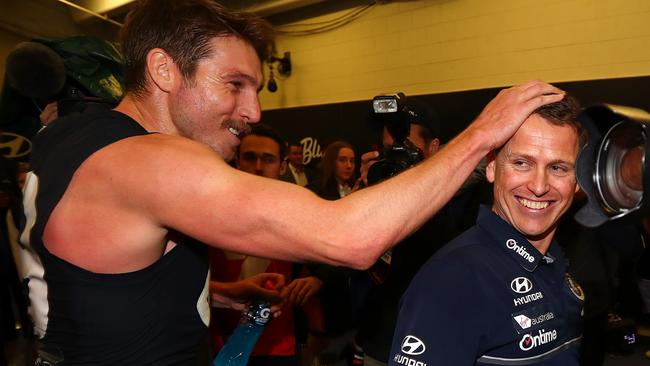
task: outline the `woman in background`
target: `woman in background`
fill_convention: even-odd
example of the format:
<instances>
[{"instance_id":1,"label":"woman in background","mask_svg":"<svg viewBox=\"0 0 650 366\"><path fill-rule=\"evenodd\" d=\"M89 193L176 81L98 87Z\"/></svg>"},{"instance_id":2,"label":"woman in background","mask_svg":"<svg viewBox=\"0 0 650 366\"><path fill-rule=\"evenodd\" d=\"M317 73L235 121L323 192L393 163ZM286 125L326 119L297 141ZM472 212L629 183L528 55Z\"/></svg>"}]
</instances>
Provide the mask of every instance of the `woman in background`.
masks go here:
<instances>
[{"instance_id":1,"label":"woman in background","mask_svg":"<svg viewBox=\"0 0 650 366\"><path fill-rule=\"evenodd\" d=\"M312 189L316 194L323 198L330 200L335 200L343 197L357 190L359 186L358 182L355 182L354 176L355 170L355 153L352 145L346 141L340 140L329 144L325 150L321 159L321 177L314 185Z\"/></svg>"},{"instance_id":2,"label":"woman in background","mask_svg":"<svg viewBox=\"0 0 650 366\"><path fill-rule=\"evenodd\" d=\"M356 351L359 347L355 345L354 337L360 316L365 304L367 292L370 287L370 280L365 272L342 267L335 267L323 264L309 264L310 273L321 280L324 284L319 295L321 301L324 325L324 331L310 334L310 340L312 352L317 353L321 363L328 364L340 364L340 360L345 360L348 364L352 364L355 358ZM321 158L320 167L321 175L319 179L310 184L310 189L322 198L330 200L337 200L358 190L360 181L355 180L355 154L353 146L348 142L339 139L329 144L324 151ZM361 358L356 360L356 364L363 362Z\"/></svg>"}]
</instances>

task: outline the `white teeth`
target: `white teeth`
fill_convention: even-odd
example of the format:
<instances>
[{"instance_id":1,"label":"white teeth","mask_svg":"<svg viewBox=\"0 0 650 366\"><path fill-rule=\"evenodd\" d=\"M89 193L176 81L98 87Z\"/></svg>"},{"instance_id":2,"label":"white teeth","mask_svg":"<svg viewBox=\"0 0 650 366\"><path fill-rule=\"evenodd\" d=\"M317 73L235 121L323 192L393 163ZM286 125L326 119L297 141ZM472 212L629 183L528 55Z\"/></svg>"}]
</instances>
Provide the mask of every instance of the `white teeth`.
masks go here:
<instances>
[{"instance_id":1,"label":"white teeth","mask_svg":"<svg viewBox=\"0 0 650 366\"><path fill-rule=\"evenodd\" d=\"M239 136L240 132L237 130L231 127L229 127L228 130L233 134L236 136Z\"/></svg>"},{"instance_id":2,"label":"white teeth","mask_svg":"<svg viewBox=\"0 0 650 366\"><path fill-rule=\"evenodd\" d=\"M542 202L532 201L521 198L520 197L519 201L521 204L528 208L540 210L540 209L544 209L549 206L549 202Z\"/></svg>"}]
</instances>

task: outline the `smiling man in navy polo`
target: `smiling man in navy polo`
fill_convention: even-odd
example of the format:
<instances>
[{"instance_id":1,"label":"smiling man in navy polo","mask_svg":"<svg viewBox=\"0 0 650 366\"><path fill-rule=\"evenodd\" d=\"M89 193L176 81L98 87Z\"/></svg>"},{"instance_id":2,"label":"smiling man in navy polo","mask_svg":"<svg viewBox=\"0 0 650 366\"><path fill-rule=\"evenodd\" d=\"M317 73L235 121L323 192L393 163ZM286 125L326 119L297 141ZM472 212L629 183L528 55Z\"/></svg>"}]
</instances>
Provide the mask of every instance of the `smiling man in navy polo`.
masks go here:
<instances>
[{"instance_id":1,"label":"smiling man in navy polo","mask_svg":"<svg viewBox=\"0 0 650 366\"><path fill-rule=\"evenodd\" d=\"M391 352L390 365L421 366L446 365L578 365L578 348L581 335L580 324L584 296L579 286L568 274L565 260L553 238L559 219L570 206L577 188L574 167L578 150L587 137L576 120L580 108L574 98L567 96L561 101L536 109L504 147L490 155L486 172L488 180L494 184L494 203L491 209L482 206L476 225L441 249L420 271L403 297Z\"/></svg>"}]
</instances>

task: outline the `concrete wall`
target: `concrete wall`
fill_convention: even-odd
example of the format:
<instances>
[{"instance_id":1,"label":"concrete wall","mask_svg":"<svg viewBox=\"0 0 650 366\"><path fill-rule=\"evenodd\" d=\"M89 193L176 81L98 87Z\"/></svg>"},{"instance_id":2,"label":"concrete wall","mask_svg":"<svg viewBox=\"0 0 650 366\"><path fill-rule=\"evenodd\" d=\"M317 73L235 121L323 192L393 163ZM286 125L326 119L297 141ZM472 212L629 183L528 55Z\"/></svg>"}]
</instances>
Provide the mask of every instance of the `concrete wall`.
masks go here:
<instances>
[{"instance_id":1,"label":"concrete wall","mask_svg":"<svg viewBox=\"0 0 650 366\"><path fill-rule=\"evenodd\" d=\"M265 90L261 94L262 108L271 109L369 99L377 93L403 91L408 95L427 94L505 86L536 78L552 82L601 79L650 75L650 0L423 0L419 1L400 1L376 6L357 21L336 30L317 35L297 37L279 36L278 52L291 51L294 75L278 81L279 89L274 95ZM323 21L343 15L346 11L306 20L300 23Z\"/></svg>"}]
</instances>

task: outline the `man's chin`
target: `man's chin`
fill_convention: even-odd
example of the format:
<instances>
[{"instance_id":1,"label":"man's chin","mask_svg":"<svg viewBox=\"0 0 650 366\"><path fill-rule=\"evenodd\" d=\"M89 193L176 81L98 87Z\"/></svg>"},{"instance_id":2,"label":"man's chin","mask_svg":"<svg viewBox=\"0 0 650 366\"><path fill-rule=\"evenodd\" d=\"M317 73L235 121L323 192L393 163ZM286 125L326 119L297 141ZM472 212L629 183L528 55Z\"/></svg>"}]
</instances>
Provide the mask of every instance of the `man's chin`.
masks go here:
<instances>
[{"instance_id":1,"label":"man's chin","mask_svg":"<svg viewBox=\"0 0 650 366\"><path fill-rule=\"evenodd\" d=\"M237 147L235 146L224 146L225 144L212 141L208 142L203 142L207 145L218 155L226 162L230 162L234 159Z\"/></svg>"},{"instance_id":2,"label":"man's chin","mask_svg":"<svg viewBox=\"0 0 650 366\"><path fill-rule=\"evenodd\" d=\"M234 156L234 152L233 154L229 149L228 151L220 150L219 151L215 150L215 151L219 157L220 157L225 161L229 163L233 160Z\"/></svg>"},{"instance_id":3,"label":"man's chin","mask_svg":"<svg viewBox=\"0 0 650 366\"><path fill-rule=\"evenodd\" d=\"M236 153L236 148L232 147L234 148L229 148L223 149L219 152L218 153L224 160L225 161L229 163L233 161L235 157Z\"/></svg>"}]
</instances>

